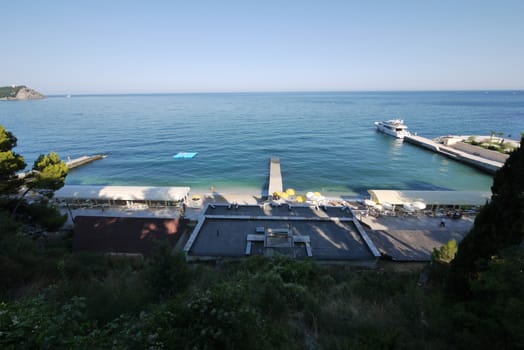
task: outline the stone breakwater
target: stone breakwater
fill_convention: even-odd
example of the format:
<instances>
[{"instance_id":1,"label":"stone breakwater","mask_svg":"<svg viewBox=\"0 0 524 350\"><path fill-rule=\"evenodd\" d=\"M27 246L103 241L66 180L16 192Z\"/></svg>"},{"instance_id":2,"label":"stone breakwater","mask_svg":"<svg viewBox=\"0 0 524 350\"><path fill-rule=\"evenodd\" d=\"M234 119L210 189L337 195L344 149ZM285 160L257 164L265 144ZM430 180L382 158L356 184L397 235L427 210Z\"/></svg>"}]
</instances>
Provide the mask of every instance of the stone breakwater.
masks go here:
<instances>
[{"instance_id":1,"label":"stone breakwater","mask_svg":"<svg viewBox=\"0 0 524 350\"><path fill-rule=\"evenodd\" d=\"M479 146L474 152L469 149L458 149L445 144L434 141L417 135L408 135L403 140L410 143L435 152L447 157L476 168L489 174L494 174L504 165L504 161L501 159L495 160L487 158L486 154L481 154L482 150Z\"/></svg>"}]
</instances>

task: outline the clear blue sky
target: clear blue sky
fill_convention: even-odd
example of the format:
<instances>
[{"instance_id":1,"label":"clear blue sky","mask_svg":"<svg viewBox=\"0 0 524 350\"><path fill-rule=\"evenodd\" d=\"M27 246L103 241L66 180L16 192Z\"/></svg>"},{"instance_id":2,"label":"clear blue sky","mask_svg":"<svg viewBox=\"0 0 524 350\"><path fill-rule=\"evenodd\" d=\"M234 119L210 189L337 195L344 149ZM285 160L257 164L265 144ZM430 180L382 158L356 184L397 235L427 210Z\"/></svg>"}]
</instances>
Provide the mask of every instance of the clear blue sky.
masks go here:
<instances>
[{"instance_id":1,"label":"clear blue sky","mask_svg":"<svg viewBox=\"0 0 524 350\"><path fill-rule=\"evenodd\" d=\"M224 91L401 90L524 89L524 1L520 0L449 0L402 0L288 1L284 0L234 1L132 1L114 0L56 1L25 0L21 1L2 1L0 8L0 25L3 33L1 45L0 85L26 84L46 94L73 93L115 93Z\"/></svg>"}]
</instances>

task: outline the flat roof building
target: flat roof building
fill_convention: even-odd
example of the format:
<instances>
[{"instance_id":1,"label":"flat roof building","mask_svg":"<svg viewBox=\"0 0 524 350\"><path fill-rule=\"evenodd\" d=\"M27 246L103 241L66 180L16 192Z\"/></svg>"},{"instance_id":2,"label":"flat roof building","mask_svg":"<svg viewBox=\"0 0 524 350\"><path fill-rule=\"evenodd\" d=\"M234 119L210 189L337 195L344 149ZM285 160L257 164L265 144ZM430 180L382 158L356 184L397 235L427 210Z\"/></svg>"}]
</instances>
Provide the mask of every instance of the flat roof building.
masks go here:
<instances>
[{"instance_id":1,"label":"flat roof building","mask_svg":"<svg viewBox=\"0 0 524 350\"><path fill-rule=\"evenodd\" d=\"M127 205L130 203L136 203L172 205L180 202L186 200L189 194L190 187L162 187L140 186L103 186L81 185L67 185L55 192L55 198L66 202L79 203L88 201L98 203L107 203L111 205Z\"/></svg>"},{"instance_id":2,"label":"flat roof building","mask_svg":"<svg viewBox=\"0 0 524 350\"><path fill-rule=\"evenodd\" d=\"M93 252L110 253L141 254L145 256L149 255L153 250L157 241L165 242L171 246L175 246L186 228L187 220L181 219L160 218L112 217L88 216L77 216L75 220L73 240L73 252Z\"/></svg>"},{"instance_id":3,"label":"flat roof building","mask_svg":"<svg viewBox=\"0 0 524 350\"><path fill-rule=\"evenodd\" d=\"M322 261L343 261L366 265L374 264L380 254L348 207L307 206L271 205L267 203L263 205L208 205L184 248L189 260L207 260L227 257L232 258L241 258L253 255L273 256L282 255L298 258L309 258Z\"/></svg>"},{"instance_id":4,"label":"flat roof building","mask_svg":"<svg viewBox=\"0 0 524 350\"><path fill-rule=\"evenodd\" d=\"M422 202L429 206L452 206L456 205L465 206L480 206L486 204L486 202L490 200L492 194L488 191L412 191L408 190L404 191L398 190L368 190L371 196L371 200L378 204L388 203L394 205L402 205L408 203L412 203L417 201Z\"/></svg>"}]
</instances>

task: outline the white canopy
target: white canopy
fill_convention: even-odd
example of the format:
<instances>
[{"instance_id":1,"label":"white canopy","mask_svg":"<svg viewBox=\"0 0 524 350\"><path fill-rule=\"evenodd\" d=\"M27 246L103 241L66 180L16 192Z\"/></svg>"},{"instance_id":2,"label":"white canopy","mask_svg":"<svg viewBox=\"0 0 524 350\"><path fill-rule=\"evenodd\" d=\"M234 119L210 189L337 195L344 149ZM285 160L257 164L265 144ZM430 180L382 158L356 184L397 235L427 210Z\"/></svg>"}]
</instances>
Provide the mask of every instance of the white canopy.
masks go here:
<instances>
[{"instance_id":1,"label":"white canopy","mask_svg":"<svg viewBox=\"0 0 524 350\"><path fill-rule=\"evenodd\" d=\"M484 205L491 197L491 193L483 191L412 191L382 190L368 190L372 200L385 206L385 202L396 205L402 205L406 203L422 202L428 205Z\"/></svg>"},{"instance_id":2,"label":"white canopy","mask_svg":"<svg viewBox=\"0 0 524 350\"><path fill-rule=\"evenodd\" d=\"M186 198L190 190L190 187L158 187L136 186L102 186L80 185L67 185L55 192L55 198L60 199L95 200L126 200L175 201L180 201Z\"/></svg>"}]
</instances>

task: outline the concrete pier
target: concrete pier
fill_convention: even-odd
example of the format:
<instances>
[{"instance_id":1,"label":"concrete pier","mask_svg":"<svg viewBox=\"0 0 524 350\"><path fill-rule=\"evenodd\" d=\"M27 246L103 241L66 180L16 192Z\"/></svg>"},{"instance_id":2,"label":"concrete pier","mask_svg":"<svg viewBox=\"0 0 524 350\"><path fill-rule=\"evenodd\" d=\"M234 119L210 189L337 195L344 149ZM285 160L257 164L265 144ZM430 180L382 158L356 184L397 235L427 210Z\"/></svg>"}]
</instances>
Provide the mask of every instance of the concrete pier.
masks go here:
<instances>
[{"instance_id":1,"label":"concrete pier","mask_svg":"<svg viewBox=\"0 0 524 350\"><path fill-rule=\"evenodd\" d=\"M69 160L65 162L69 170L73 169L92 162L97 160L106 158L108 156L103 154L102 155L84 156L78 158L72 159L67 159ZM32 174L34 170L29 170L31 171L24 172L17 174L18 178L22 179Z\"/></svg>"},{"instance_id":2,"label":"concrete pier","mask_svg":"<svg viewBox=\"0 0 524 350\"><path fill-rule=\"evenodd\" d=\"M502 167L504 163L496 161L461 151L426 138L415 135L404 136L405 141L440 154L452 159L474 167L489 174L493 174Z\"/></svg>"},{"instance_id":3,"label":"concrete pier","mask_svg":"<svg viewBox=\"0 0 524 350\"><path fill-rule=\"evenodd\" d=\"M70 171L71 170L81 166L92 162L98 160L103 159L107 157L107 155L101 154L101 155L84 156L74 159L68 160L66 163Z\"/></svg>"},{"instance_id":4,"label":"concrete pier","mask_svg":"<svg viewBox=\"0 0 524 350\"><path fill-rule=\"evenodd\" d=\"M270 197L276 192L283 192L283 184L281 172L280 158L271 158L270 163L269 185L268 186L268 197Z\"/></svg>"}]
</instances>

